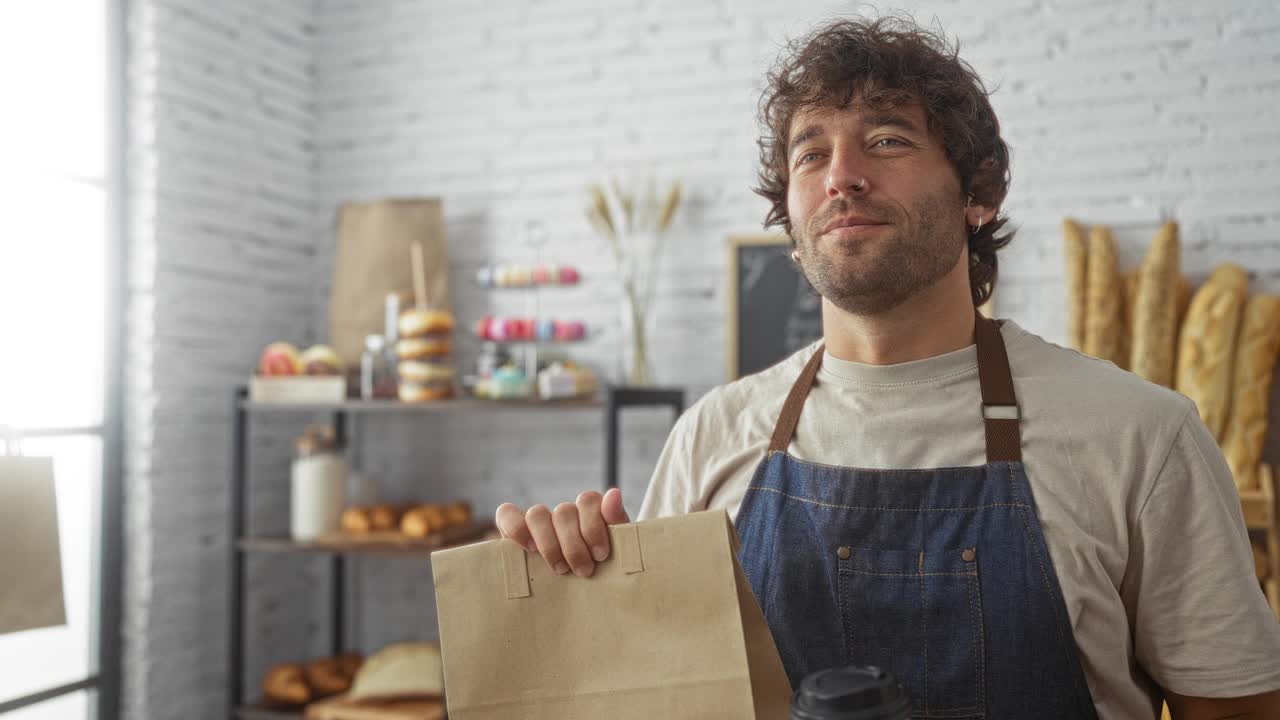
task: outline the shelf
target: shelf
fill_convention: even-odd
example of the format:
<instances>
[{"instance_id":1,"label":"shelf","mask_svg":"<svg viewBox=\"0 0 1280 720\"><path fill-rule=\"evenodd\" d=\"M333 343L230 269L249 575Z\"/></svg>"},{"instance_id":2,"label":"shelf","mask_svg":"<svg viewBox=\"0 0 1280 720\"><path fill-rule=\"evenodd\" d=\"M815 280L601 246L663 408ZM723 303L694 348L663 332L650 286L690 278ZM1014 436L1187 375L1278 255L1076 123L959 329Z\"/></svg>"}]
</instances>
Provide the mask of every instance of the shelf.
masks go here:
<instances>
[{"instance_id":1,"label":"shelf","mask_svg":"<svg viewBox=\"0 0 1280 720\"><path fill-rule=\"evenodd\" d=\"M245 552L284 553L369 554L428 555L433 552L492 539L497 537L496 528L490 524L460 533L446 533L439 539L417 539L400 536L393 539L343 539L312 541L296 541L288 537L270 536L244 537L237 542L238 549Z\"/></svg>"},{"instance_id":2,"label":"shelf","mask_svg":"<svg viewBox=\"0 0 1280 720\"><path fill-rule=\"evenodd\" d=\"M236 716L242 720L303 720L306 714L301 710L284 710L265 707L261 705L253 705L251 706L243 706L236 709Z\"/></svg>"},{"instance_id":3,"label":"shelf","mask_svg":"<svg viewBox=\"0 0 1280 720\"><path fill-rule=\"evenodd\" d=\"M381 414L487 411L514 410L568 410L599 409L604 406L600 396L590 398L552 401L530 400L485 400L467 397L428 403L405 403L393 400L349 400L332 403L282 403L256 402L241 398L239 405L242 409L255 413L321 411Z\"/></svg>"}]
</instances>

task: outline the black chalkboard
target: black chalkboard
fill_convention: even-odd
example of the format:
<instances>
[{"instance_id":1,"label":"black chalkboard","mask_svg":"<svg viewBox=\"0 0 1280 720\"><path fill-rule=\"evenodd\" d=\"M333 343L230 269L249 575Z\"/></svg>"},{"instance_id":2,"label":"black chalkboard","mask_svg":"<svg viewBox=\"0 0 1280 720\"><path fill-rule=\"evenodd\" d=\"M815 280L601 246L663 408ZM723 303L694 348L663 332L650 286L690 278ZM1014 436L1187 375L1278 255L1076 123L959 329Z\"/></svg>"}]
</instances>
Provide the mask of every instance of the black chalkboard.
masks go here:
<instances>
[{"instance_id":1,"label":"black chalkboard","mask_svg":"<svg viewBox=\"0 0 1280 720\"><path fill-rule=\"evenodd\" d=\"M731 380L765 369L821 337L822 331L820 299L790 257L792 248L789 239L774 235L731 236L729 240L730 322L728 367Z\"/></svg>"}]
</instances>

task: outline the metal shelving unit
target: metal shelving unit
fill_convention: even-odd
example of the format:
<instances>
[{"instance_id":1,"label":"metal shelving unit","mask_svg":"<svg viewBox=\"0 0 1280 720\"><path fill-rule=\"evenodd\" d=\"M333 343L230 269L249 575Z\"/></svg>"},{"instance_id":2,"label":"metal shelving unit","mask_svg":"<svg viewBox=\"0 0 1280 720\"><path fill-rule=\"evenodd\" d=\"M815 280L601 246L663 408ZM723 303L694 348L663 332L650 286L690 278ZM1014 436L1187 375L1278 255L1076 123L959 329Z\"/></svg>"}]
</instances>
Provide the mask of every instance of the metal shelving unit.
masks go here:
<instances>
[{"instance_id":1,"label":"metal shelving unit","mask_svg":"<svg viewBox=\"0 0 1280 720\"><path fill-rule=\"evenodd\" d=\"M303 714L249 705L244 693L245 556L250 553L330 554L329 590L331 597L330 635L332 652L337 655L346 649L344 628L345 556L350 554L391 553L429 557L430 552L450 546L429 547L416 543L341 544L296 542L289 538L252 536L246 532L248 464L247 455L250 416L268 413L330 413L338 442L346 444L348 424L367 414L386 414L395 416L436 415L449 412L520 411L604 411L606 455L603 488L618 487L619 416L622 410L631 407L669 406L675 419L684 411L684 390L677 388L606 387L599 398L552 402L516 401L493 401L463 398L436 403L408 404L391 401L352 400L336 403L285 404L251 402L246 388L238 388L233 400L232 468L229 522L230 552L228 672L228 698L231 717L243 720L297 720ZM480 538L469 538L458 542L473 542Z\"/></svg>"}]
</instances>

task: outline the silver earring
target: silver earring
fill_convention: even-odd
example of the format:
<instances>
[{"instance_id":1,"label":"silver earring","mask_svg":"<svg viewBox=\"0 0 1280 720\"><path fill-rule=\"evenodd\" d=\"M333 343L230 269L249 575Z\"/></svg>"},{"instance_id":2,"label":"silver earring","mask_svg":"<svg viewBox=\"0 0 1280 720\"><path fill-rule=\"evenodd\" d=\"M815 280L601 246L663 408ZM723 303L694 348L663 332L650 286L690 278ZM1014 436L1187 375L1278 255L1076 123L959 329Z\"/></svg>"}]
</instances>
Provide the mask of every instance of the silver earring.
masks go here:
<instances>
[{"instance_id":1,"label":"silver earring","mask_svg":"<svg viewBox=\"0 0 1280 720\"><path fill-rule=\"evenodd\" d=\"M799 265L800 260L797 249L792 251L791 255L792 261Z\"/></svg>"},{"instance_id":2,"label":"silver earring","mask_svg":"<svg viewBox=\"0 0 1280 720\"><path fill-rule=\"evenodd\" d=\"M862 181L857 185L853 186L853 190L856 192L861 192L866 186L867 181L864 177L859 179Z\"/></svg>"},{"instance_id":3,"label":"silver earring","mask_svg":"<svg viewBox=\"0 0 1280 720\"><path fill-rule=\"evenodd\" d=\"M983 219L979 218L977 225L972 229L972 234L976 236L980 231L982 227L983 223Z\"/></svg>"}]
</instances>

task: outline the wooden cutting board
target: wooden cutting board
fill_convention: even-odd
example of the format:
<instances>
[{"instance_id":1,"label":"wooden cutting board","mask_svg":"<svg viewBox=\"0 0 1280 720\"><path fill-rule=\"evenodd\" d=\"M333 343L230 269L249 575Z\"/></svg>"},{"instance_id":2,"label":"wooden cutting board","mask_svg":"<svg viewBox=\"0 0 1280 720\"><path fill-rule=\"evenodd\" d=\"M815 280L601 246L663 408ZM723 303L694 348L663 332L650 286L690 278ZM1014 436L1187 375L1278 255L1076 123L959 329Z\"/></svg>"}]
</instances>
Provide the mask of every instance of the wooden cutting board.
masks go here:
<instances>
[{"instance_id":1,"label":"wooden cutting board","mask_svg":"<svg viewBox=\"0 0 1280 720\"><path fill-rule=\"evenodd\" d=\"M374 702L366 701L357 702L347 699L345 694L310 704L305 711L306 720L445 720L445 704L443 700L409 700Z\"/></svg>"}]
</instances>

